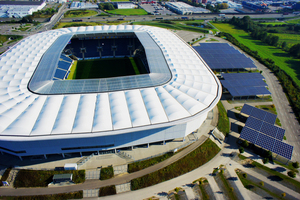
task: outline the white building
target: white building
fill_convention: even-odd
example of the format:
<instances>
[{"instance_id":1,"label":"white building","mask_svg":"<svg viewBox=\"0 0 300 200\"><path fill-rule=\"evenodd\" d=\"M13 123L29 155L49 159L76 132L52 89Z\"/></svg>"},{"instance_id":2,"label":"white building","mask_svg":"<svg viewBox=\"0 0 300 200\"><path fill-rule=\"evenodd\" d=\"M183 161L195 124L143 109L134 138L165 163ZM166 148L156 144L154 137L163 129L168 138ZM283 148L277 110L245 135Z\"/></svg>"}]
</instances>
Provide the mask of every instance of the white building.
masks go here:
<instances>
[{"instance_id":1,"label":"white building","mask_svg":"<svg viewBox=\"0 0 300 200\"><path fill-rule=\"evenodd\" d=\"M86 3L77 1L73 1L71 5L70 4L70 9L87 9L98 8L98 5L97 4L93 4L88 2Z\"/></svg>"},{"instance_id":2,"label":"white building","mask_svg":"<svg viewBox=\"0 0 300 200\"><path fill-rule=\"evenodd\" d=\"M126 3L127 2L121 2L117 3L117 8L120 9L130 9L137 8L137 5L130 2Z\"/></svg>"},{"instance_id":3,"label":"white building","mask_svg":"<svg viewBox=\"0 0 300 200\"><path fill-rule=\"evenodd\" d=\"M120 148L171 140L175 138L183 138L200 127L207 117L209 111L213 109L221 98L221 85L218 79L203 60L193 48L172 32L157 27L120 25L114 26L74 27L48 31L27 37L11 48L0 56L0 151L21 157L32 155L61 154L75 152L79 153L93 151L114 150ZM134 34L143 46L145 50L150 72L149 74L100 79L54 80L53 77L63 50L73 37L86 37L93 38L98 33L105 34Z\"/></svg>"},{"instance_id":4,"label":"white building","mask_svg":"<svg viewBox=\"0 0 300 200\"><path fill-rule=\"evenodd\" d=\"M46 3L43 1L0 1L0 17L8 17L21 18L28 15L32 15L32 13L42 9L46 6Z\"/></svg>"},{"instance_id":5,"label":"white building","mask_svg":"<svg viewBox=\"0 0 300 200\"><path fill-rule=\"evenodd\" d=\"M190 5L183 2L168 2L164 5L172 11L178 13L176 14L185 15L190 15L194 13L196 14L199 13L209 13L210 11L200 7L195 7Z\"/></svg>"}]
</instances>

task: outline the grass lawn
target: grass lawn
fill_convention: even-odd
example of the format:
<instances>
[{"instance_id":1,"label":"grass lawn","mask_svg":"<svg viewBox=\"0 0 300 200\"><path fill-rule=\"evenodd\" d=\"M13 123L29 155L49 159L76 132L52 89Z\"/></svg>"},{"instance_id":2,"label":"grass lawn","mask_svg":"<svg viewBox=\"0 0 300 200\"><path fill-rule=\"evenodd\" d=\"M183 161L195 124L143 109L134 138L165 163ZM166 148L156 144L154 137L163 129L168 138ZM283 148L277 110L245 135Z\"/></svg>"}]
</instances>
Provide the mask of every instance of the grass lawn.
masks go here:
<instances>
[{"instance_id":1,"label":"grass lawn","mask_svg":"<svg viewBox=\"0 0 300 200\"><path fill-rule=\"evenodd\" d=\"M56 24L53 28L54 29L64 28L71 27L87 26L92 26L103 25L102 23L98 22L60 22Z\"/></svg>"},{"instance_id":2,"label":"grass lawn","mask_svg":"<svg viewBox=\"0 0 300 200\"><path fill-rule=\"evenodd\" d=\"M77 61L77 66L75 70L74 74L72 77L74 79L83 79L102 78L117 77L121 76L134 75L136 74L134 69L129 58L113 58L115 59L107 58L109 59L105 59L85 60ZM72 71L73 69L73 65L71 70Z\"/></svg>"},{"instance_id":3,"label":"grass lawn","mask_svg":"<svg viewBox=\"0 0 300 200\"><path fill-rule=\"evenodd\" d=\"M229 132L229 121L226 110L225 109L221 101L219 101L219 103L217 105L219 112L218 123L217 127L219 131L220 131L226 136Z\"/></svg>"},{"instance_id":4,"label":"grass lawn","mask_svg":"<svg viewBox=\"0 0 300 200\"><path fill-rule=\"evenodd\" d=\"M67 12L64 15L64 17L68 18L79 17L87 17L99 14L96 12L98 11L92 10L71 10Z\"/></svg>"},{"instance_id":5,"label":"grass lawn","mask_svg":"<svg viewBox=\"0 0 300 200\"><path fill-rule=\"evenodd\" d=\"M101 168L100 180L106 180L111 178L114 177L114 171L112 166L104 168Z\"/></svg>"},{"instance_id":6,"label":"grass lawn","mask_svg":"<svg viewBox=\"0 0 300 200\"><path fill-rule=\"evenodd\" d=\"M1 35L0 33L0 45L3 45L1 44L9 40L9 38L11 38L14 40L10 40L9 44L10 43L11 43L15 41L21 40L23 37L24 36L14 35Z\"/></svg>"},{"instance_id":7,"label":"grass lawn","mask_svg":"<svg viewBox=\"0 0 300 200\"><path fill-rule=\"evenodd\" d=\"M213 23L213 25L221 31L226 32L230 34L234 37L241 43L248 47L253 51L257 51L259 55L263 58L268 58L272 59L275 63L277 65L283 70L289 74L294 81L295 81L298 86L300 86L300 60L292 57L287 53L277 47L269 46L261 42L262 41L252 39L248 33L240 29L235 28L233 25L222 23Z\"/></svg>"},{"instance_id":8,"label":"grass lawn","mask_svg":"<svg viewBox=\"0 0 300 200\"><path fill-rule=\"evenodd\" d=\"M213 142L208 138L202 145L187 155L183 158L164 168L157 171L135 179L131 180L131 189L136 190L154 185L171 179L179 176L195 169L206 163L214 157L221 149Z\"/></svg>"},{"instance_id":9,"label":"grass lawn","mask_svg":"<svg viewBox=\"0 0 300 200\"><path fill-rule=\"evenodd\" d=\"M165 154L164 155L149 159L148 160L140 161L128 164L128 173L132 173L138 171L139 171L146 168L161 162L169 158L175 154L172 152L170 152Z\"/></svg>"},{"instance_id":10,"label":"grass lawn","mask_svg":"<svg viewBox=\"0 0 300 200\"><path fill-rule=\"evenodd\" d=\"M298 18L299 19L294 19L285 21L286 23L293 24L299 24L300 23L300 19Z\"/></svg>"},{"instance_id":11,"label":"grass lawn","mask_svg":"<svg viewBox=\"0 0 300 200\"><path fill-rule=\"evenodd\" d=\"M81 170L63 171L50 171L30 170L20 170L16 178L14 183L14 187L47 187L50 182L51 184L54 173L55 174L63 174L72 173L73 175L73 182L76 183L83 183L85 180L85 170Z\"/></svg>"},{"instance_id":12,"label":"grass lawn","mask_svg":"<svg viewBox=\"0 0 300 200\"><path fill-rule=\"evenodd\" d=\"M279 42L284 42L284 41L288 43L289 45L290 43L289 47L290 46L292 45L290 44L295 44L300 43L300 35L298 34L289 34L276 33L272 34L275 35L279 37Z\"/></svg>"},{"instance_id":13,"label":"grass lawn","mask_svg":"<svg viewBox=\"0 0 300 200\"><path fill-rule=\"evenodd\" d=\"M285 22L264 22L259 24L272 25L274 26L275 25L282 25L287 23Z\"/></svg>"},{"instance_id":14,"label":"grass lawn","mask_svg":"<svg viewBox=\"0 0 300 200\"><path fill-rule=\"evenodd\" d=\"M171 21L171 23L167 23L162 21L145 21L143 22L133 22L132 25L143 25L154 26L168 29L181 30L191 31L196 32L203 33L207 33L210 31L207 29L197 27L189 26L184 25L175 21Z\"/></svg>"},{"instance_id":15,"label":"grass lawn","mask_svg":"<svg viewBox=\"0 0 300 200\"><path fill-rule=\"evenodd\" d=\"M116 9L114 10L107 10L106 12L111 14L120 15L124 15L128 16L133 15L147 15L148 13L143 9Z\"/></svg>"}]
</instances>

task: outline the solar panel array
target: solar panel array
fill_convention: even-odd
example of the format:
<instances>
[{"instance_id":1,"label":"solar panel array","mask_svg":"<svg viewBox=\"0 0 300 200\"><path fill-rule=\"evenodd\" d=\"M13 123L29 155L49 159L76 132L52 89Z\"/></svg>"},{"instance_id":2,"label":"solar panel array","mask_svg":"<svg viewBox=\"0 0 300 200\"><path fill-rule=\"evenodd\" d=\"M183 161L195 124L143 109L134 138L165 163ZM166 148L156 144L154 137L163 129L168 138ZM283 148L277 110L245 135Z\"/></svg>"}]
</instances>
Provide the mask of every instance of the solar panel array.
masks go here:
<instances>
[{"instance_id":1,"label":"solar panel array","mask_svg":"<svg viewBox=\"0 0 300 200\"><path fill-rule=\"evenodd\" d=\"M254 107L247 104L245 104L240 112L245 114L250 115L247 120L244 127L241 132L240 138L248 141L267 150L271 151L290 160L292 156L293 146L282 142L285 132L285 130L281 128L274 125L277 117L278 116L268 112Z\"/></svg>"},{"instance_id":2,"label":"solar panel array","mask_svg":"<svg viewBox=\"0 0 300 200\"><path fill-rule=\"evenodd\" d=\"M257 108L249 105L248 104L244 104L243 109L242 107L241 113L243 113L256 118L269 123L272 124L274 124L276 120L277 116L278 115L273 114L263 110Z\"/></svg>"},{"instance_id":3,"label":"solar panel array","mask_svg":"<svg viewBox=\"0 0 300 200\"><path fill-rule=\"evenodd\" d=\"M222 75L225 80L220 80L223 86L224 87L228 90L233 97L234 97L241 96L239 97L246 96L267 95L269 95L272 93L266 88L267 84L263 81L264 77L259 73L223 73Z\"/></svg>"},{"instance_id":4,"label":"solar panel array","mask_svg":"<svg viewBox=\"0 0 300 200\"><path fill-rule=\"evenodd\" d=\"M281 128L268 123L252 117L250 116L247 120L245 126L260 132L274 138L279 140L282 141L284 136L285 130Z\"/></svg>"},{"instance_id":5,"label":"solar panel array","mask_svg":"<svg viewBox=\"0 0 300 200\"><path fill-rule=\"evenodd\" d=\"M212 69L225 69L223 70L232 69L251 68L256 68L252 60L241 53L233 47L226 43L201 43L200 46L193 46L193 47L199 54L209 66Z\"/></svg>"},{"instance_id":6,"label":"solar panel array","mask_svg":"<svg viewBox=\"0 0 300 200\"><path fill-rule=\"evenodd\" d=\"M290 160L292 156L293 148L294 147L290 145L276 139L264 134L260 133L257 131L252 129L245 126L242 130L241 135L240 133L240 138L248 141L252 143L265 149L275 153Z\"/></svg>"}]
</instances>

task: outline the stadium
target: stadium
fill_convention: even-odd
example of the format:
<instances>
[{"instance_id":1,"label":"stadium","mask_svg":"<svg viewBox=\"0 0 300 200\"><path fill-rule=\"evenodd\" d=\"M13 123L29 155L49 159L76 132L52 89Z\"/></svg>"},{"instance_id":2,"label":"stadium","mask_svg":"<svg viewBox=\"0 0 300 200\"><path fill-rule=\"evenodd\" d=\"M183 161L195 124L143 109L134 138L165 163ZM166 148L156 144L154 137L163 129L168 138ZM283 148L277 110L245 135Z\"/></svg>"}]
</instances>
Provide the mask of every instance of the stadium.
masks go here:
<instances>
[{"instance_id":1,"label":"stadium","mask_svg":"<svg viewBox=\"0 0 300 200\"><path fill-rule=\"evenodd\" d=\"M138 26L121 25L111 26L76 27L47 31L25 38L0 56L0 151L21 157L26 156L56 154L92 152L99 151L114 151L118 149L172 140L176 138L183 138L200 127L207 117L209 111L213 109L221 98L221 85L217 78L207 65L195 50L174 33L164 29L146 26Z\"/></svg>"}]
</instances>

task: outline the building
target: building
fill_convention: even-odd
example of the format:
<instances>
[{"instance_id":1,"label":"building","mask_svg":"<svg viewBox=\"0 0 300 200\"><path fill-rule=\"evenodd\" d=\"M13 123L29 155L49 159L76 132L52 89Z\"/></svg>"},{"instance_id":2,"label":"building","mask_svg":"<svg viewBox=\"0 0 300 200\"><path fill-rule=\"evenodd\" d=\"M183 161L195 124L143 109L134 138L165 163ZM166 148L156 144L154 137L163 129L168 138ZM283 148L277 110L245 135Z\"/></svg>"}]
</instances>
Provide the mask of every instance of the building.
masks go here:
<instances>
[{"instance_id":1,"label":"building","mask_svg":"<svg viewBox=\"0 0 300 200\"><path fill-rule=\"evenodd\" d=\"M87 2L86 3L77 1L73 1L71 5L70 4L70 9L93 9L93 8L97 9L98 7L98 5L96 4L94 4Z\"/></svg>"},{"instance_id":2,"label":"building","mask_svg":"<svg viewBox=\"0 0 300 200\"><path fill-rule=\"evenodd\" d=\"M206 119L208 114L216 105L220 99L222 88L218 79L194 49L175 34L164 29L147 26L141 26L120 25L118 26L102 26L74 27L48 31L27 37L11 48L0 56L0 151L21 157L25 156L54 154L75 153L105 151L114 152L116 149L167 141L177 138L183 138L200 127ZM124 39L131 34L144 48L150 73L131 76L124 76L112 78L68 80L54 78L58 65L62 58L66 56L64 50L72 39L88 40L87 43L96 45L98 38L112 39L111 44L107 49L120 48L114 43L117 37ZM133 44L124 48L131 51Z\"/></svg>"},{"instance_id":3,"label":"building","mask_svg":"<svg viewBox=\"0 0 300 200\"><path fill-rule=\"evenodd\" d=\"M32 15L32 13L42 9L46 6L46 3L43 1L0 1L0 17L19 18L21 18L28 15Z\"/></svg>"},{"instance_id":4,"label":"building","mask_svg":"<svg viewBox=\"0 0 300 200\"><path fill-rule=\"evenodd\" d=\"M195 7L190 5L183 2L168 2L164 5L172 11L178 14L183 15L190 15L196 13L194 14L201 13L209 13L210 11L200 7Z\"/></svg>"},{"instance_id":5,"label":"building","mask_svg":"<svg viewBox=\"0 0 300 200\"><path fill-rule=\"evenodd\" d=\"M117 2L113 5L117 5L114 7L117 7L117 9L133 9L139 7L137 5L130 2Z\"/></svg>"}]
</instances>

